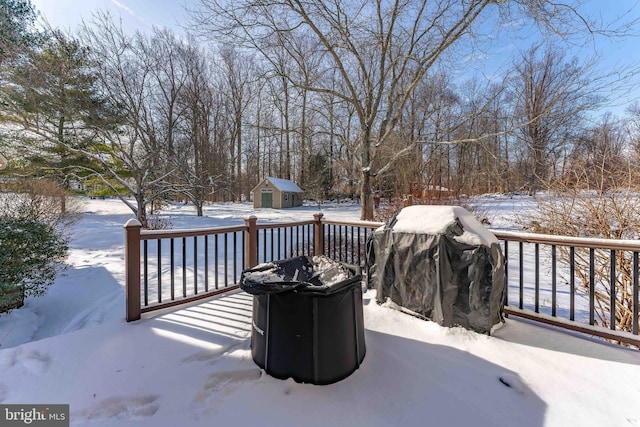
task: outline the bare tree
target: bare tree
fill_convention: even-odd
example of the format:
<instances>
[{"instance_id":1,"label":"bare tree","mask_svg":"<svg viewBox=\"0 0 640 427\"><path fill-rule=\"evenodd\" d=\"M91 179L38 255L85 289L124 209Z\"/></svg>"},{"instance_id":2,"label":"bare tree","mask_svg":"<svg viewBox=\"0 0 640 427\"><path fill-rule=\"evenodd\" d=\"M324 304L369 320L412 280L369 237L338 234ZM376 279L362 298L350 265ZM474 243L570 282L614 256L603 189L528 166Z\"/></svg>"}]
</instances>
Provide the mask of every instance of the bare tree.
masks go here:
<instances>
[{"instance_id":1,"label":"bare tree","mask_svg":"<svg viewBox=\"0 0 640 427\"><path fill-rule=\"evenodd\" d=\"M525 15L558 32L564 32L563 24L578 19L573 2L555 3L548 1L524 1L497 2L492 0L470 0L462 2L417 0L404 2L383 0L350 2L289 0L281 1L264 1L246 0L230 2L222 0L200 0L200 8L192 13L199 28L230 36L244 47L261 50L265 40L275 34L283 34L282 42L287 48L299 33L313 35L324 54L323 66L319 71L323 74L335 69L344 91L336 92L334 86L324 84L308 88L321 93L330 93L353 106L358 122L359 133L357 137L360 155L362 219L373 219L372 178L393 166L389 164L374 168L380 149L393 134L404 108L416 87L430 69L441 60L442 55L471 33L481 14L496 14L501 11L510 20L516 14ZM407 147L394 161L402 155L413 152L414 147Z\"/></svg>"},{"instance_id":2,"label":"bare tree","mask_svg":"<svg viewBox=\"0 0 640 427\"><path fill-rule=\"evenodd\" d=\"M243 148L244 126L246 120L245 113L252 100L252 91L257 80L256 70L252 58L231 47L225 47L220 51L222 76L221 87L227 98L227 104L229 108L229 116L233 124L232 133L232 142L229 146L232 160L232 174L235 184L235 191L236 201L240 201L242 194L248 195L248 187L244 185L243 168Z\"/></svg>"},{"instance_id":3,"label":"bare tree","mask_svg":"<svg viewBox=\"0 0 640 427\"><path fill-rule=\"evenodd\" d=\"M268 50L273 54L268 56L273 72L269 79L269 86L271 100L278 113L277 122L281 123L276 131L278 135L279 145L278 150L279 158L277 175L285 179L291 179L293 166L292 151L292 136L293 132L292 117L292 108L294 93L293 85L290 82L290 75L294 73L292 62L285 51L281 46L276 45Z\"/></svg>"},{"instance_id":4,"label":"bare tree","mask_svg":"<svg viewBox=\"0 0 640 427\"><path fill-rule=\"evenodd\" d=\"M594 109L602 100L592 94L590 88L594 75L590 70L590 63L580 65L576 57L567 61L560 49L536 45L523 55L521 63L516 66L515 76L511 89L515 107L515 115L523 125L515 134L522 149L524 174L529 192L533 194L544 182L559 175L557 166L564 155L568 152L568 148L580 132L585 112Z\"/></svg>"},{"instance_id":5,"label":"bare tree","mask_svg":"<svg viewBox=\"0 0 640 427\"><path fill-rule=\"evenodd\" d=\"M629 158L625 153L629 144L628 135L625 131L621 122L616 119L610 114L605 114L600 120L598 125L582 132L568 157L564 175L564 180L569 183L574 182L575 186L582 187L586 186L597 189L599 194L604 194L611 189L621 188L620 183L626 183L630 189L632 183L628 178Z\"/></svg>"},{"instance_id":6,"label":"bare tree","mask_svg":"<svg viewBox=\"0 0 640 427\"><path fill-rule=\"evenodd\" d=\"M193 203L196 208L198 216L202 216L204 203L215 193L225 190L229 182L228 175L229 163L225 146L226 136L222 138L216 131L221 124L220 116L223 112L224 106L220 96L216 96L213 85L213 58L194 43L189 43L181 49L181 60L185 68L185 78L184 85L177 100L177 104L182 116L175 141L175 146L171 148L170 160L176 169L177 190Z\"/></svg>"},{"instance_id":7,"label":"bare tree","mask_svg":"<svg viewBox=\"0 0 640 427\"><path fill-rule=\"evenodd\" d=\"M192 63L187 62L191 57L184 52L190 47L186 43L177 38L170 30L154 28L149 38L140 38L140 49L143 54L144 61L148 62L152 81L150 85L153 89L153 99L150 107L157 118L157 131L167 149L167 153L170 158L174 152L175 140L178 127L184 113L181 105L178 101L184 89Z\"/></svg>"},{"instance_id":8,"label":"bare tree","mask_svg":"<svg viewBox=\"0 0 640 427\"><path fill-rule=\"evenodd\" d=\"M153 67L158 63L149 54L147 42L140 33L130 36L106 14L98 14L90 26L86 24L83 29L83 39L91 47L90 54L97 65L98 82L100 92L118 114L120 121L109 127L97 126L92 129L100 143L81 152L103 165L104 171L93 171L134 213L145 227L148 223L147 215L150 202L161 199L172 190L168 177L174 173L173 169L168 169L166 135L162 128L166 125L153 103L157 98L157 80L153 73L159 71ZM127 195L134 195L135 204L128 199Z\"/></svg>"},{"instance_id":9,"label":"bare tree","mask_svg":"<svg viewBox=\"0 0 640 427\"><path fill-rule=\"evenodd\" d=\"M635 155L635 162L640 164L640 103L636 102L628 107L627 111L626 130L629 135L631 148L632 148Z\"/></svg>"}]
</instances>

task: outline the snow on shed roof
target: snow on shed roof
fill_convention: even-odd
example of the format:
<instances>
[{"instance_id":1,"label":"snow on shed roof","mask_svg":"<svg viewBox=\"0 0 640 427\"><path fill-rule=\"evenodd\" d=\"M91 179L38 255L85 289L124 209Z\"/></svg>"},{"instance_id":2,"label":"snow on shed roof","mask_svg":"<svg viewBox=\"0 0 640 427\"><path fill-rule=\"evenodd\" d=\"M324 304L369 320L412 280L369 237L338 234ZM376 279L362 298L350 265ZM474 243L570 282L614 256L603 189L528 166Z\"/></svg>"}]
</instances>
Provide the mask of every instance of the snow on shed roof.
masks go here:
<instances>
[{"instance_id":1,"label":"snow on shed roof","mask_svg":"<svg viewBox=\"0 0 640 427\"><path fill-rule=\"evenodd\" d=\"M282 191L291 192L301 193L304 191L300 187L293 182L289 180L279 178L267 177L266 179L272 183L278 190Z\"/></svg>"}]
</instances>

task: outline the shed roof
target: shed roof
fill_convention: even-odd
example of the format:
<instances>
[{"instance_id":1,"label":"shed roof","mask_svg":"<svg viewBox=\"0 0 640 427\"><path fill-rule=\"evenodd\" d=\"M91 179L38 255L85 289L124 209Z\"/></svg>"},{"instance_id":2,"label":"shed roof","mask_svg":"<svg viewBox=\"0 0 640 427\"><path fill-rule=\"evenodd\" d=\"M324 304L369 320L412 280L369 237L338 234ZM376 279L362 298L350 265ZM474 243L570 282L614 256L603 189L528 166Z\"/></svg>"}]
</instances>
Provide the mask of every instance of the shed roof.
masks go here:
<instances>
[{"instance_id":1,"label":"shed roof","mask_svg":"<svg viewBox=\"0 0 640 427\"><path fill-rule=\"evenodd\" d=\"M297 193L302 193L304 192L298 185L293 182L289 180L278 178L271 177L267 177L256 186L256 188L262 184L266 179L276 188L281 191Z\"/></svg>"}]
</instances>

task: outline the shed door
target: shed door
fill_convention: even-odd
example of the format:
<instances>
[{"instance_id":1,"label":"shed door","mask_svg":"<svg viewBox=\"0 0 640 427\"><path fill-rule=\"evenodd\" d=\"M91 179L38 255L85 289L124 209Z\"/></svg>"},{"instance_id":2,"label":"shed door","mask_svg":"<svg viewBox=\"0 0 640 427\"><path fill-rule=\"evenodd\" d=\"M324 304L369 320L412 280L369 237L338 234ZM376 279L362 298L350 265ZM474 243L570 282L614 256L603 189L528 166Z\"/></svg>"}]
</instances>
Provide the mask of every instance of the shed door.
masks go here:
<instances>
[{"instance_id":1,"label":"shed door","mask_svg":"<svg viewBox=\"0 0 640 427\"><path fill-rule=\"evenodd\" d=\"M261 196L261 204L262 208L273 208L273 192L262 191Z\"/></svg>"}]
</instances>

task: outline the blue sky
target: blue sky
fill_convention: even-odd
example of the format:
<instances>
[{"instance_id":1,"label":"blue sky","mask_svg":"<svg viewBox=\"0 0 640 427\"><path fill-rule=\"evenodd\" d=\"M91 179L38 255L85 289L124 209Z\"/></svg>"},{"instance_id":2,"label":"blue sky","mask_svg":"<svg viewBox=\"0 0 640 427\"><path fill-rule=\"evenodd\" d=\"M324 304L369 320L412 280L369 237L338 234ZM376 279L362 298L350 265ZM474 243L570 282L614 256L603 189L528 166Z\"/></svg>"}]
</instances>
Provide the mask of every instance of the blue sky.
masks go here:
<instances>
[{"instance_id":1,"label":"blue sky","mask_svg":"<svg viewBox=\"0 0 640 427\"><path fill-rule=\"evenodd\" d=\"M113 16L122 18L124 28L148 31L154 26L169 27L179 33L183 33L182 25L187 25L188 19L185 6L196 6L199 0L165 0L161 2L157 0L30 0L52 26L74 31L84 20L90 20L93 12L97 10L108 10ZM600 63L600 69L605 73L618 70L634 65L638 67L640 63L640 37L628 38L622 40L599 36L595 36L593 42L586 47L570 49L567 56L576 56L581 59L597 55ZM633 17L640 18L640 0L587 0L580 11L603 22L614 22L627 14L625 20ZM482 63L487 64L476 68L488 78L499 69L510 66L518 54L518 49L528 47L530 40L509 39L498 41L490 53L482 55ZM626 105L640 99L640 77L636 77L627 87L632 87L631 93L618 93L612 97L612 105L607 109L616 114L622 114ZM633 29L636 33L640 33L640 24Z\"/></svg>"},{"instance_id":2,"label":"blue sky","mask_svg":"<svg viewBox=\"0 0 640 427\"><path fill-rule=\"evenodd\" d=\"M180 24L186 22L187 16L184 6L190 4L197 4L195 0L166 0L162 1L154 0L31 0L34 5L53 26L73 30L77 28L83 20L90 20L93 12L97 10L109 10L114 17L121 16L124 28L137 29L144 31L150 30L152 26L169 27L181 32Z\"/></svg>"}]
</instances>

